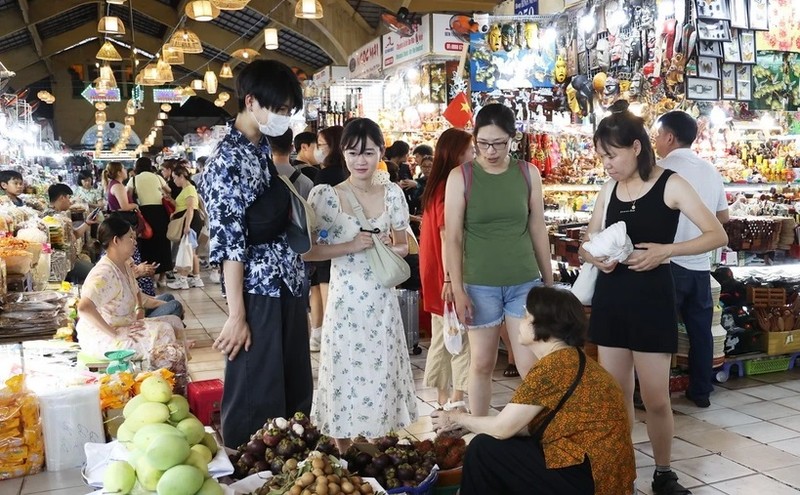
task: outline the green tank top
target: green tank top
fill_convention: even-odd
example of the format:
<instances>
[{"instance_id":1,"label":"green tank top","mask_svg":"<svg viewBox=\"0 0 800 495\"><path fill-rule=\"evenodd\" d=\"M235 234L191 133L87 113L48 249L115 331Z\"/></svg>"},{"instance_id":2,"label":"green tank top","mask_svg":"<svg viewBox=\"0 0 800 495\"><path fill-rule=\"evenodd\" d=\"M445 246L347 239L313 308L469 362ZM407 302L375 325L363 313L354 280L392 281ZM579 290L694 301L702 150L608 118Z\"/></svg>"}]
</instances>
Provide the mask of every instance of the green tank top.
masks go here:
<instances>
[{"instance_id":1,"label":"green tank top","mask_svg":"<svg viewBox=\"0 0 800 495\"><path fill-rule=\"evenodd\" d=\"M476 161L472 162L472 182L466 207L464 225L463 279L466 284L492 286L512 286L526 283L538 278L540 273L536 260L528 226L529 210L529 188L520 168L512 158L507 171L497 175L486 173Z\"/></svg>"}]
</instances>

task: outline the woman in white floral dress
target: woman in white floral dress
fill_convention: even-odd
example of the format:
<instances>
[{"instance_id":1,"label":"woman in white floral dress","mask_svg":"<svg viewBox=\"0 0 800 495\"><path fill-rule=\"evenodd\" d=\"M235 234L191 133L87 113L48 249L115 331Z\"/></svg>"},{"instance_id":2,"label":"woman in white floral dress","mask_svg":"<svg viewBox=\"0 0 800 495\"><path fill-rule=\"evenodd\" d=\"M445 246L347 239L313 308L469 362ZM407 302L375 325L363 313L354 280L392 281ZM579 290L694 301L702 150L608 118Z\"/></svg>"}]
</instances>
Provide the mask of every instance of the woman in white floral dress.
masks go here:
<instances>
[{"instance_id":1,"label":"woman in white floral dress","mask_svg":"<svg viewBox=\"0 0 800 495\"><path fill-rule=\"evenodd\" d=\"M352 192L362 207L373 228L380 229L380 239L400 256L405 256L408 250L406 231L409 224L409 213L402 190L396 185L374 183L372 179L385 148L380 128L370 119L355 119L345 128L341 141L350 177L335 187L320 184L311 191L308 201L316 212L318 244L304 258L311 261L332 259L329 294L323 325L318 387L312 418L322 432L335 438L340 451L344 452L354 436L373 438L412 424L417 418L415 391L398 301L393 289L382 286L371 270L365 250L373 246L372 234L363 231L348 201L348 192Z\"/></svg>"}]
</instances>

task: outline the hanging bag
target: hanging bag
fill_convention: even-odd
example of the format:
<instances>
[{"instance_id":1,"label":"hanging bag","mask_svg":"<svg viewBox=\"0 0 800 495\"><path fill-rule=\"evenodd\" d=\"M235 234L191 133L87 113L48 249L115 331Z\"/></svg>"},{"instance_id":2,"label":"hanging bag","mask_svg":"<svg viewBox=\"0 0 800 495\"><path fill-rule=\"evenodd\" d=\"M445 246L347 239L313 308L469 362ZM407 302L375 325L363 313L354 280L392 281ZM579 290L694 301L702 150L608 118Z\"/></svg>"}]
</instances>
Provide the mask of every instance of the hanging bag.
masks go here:
<instances>
[{"instance_id":1,"label":"hanging bag","mask_svg":"<svg viewBox=\"0 0 800 495\"><path fill-rule=\"evenodd\" d=\"M373 245L365 251L370 265L378 280L384 287L392 288L405 281L410 277L410 268L407 262L382 242L378 236L379 230L372 228L364 213L361 205L348 185L344 184L342 188L360 225L362 231L372 233Z\"/></svg>"},{"instance_id":2,"label":"hanging bag","mask_svg":"<svg viewBox=\"0 0 800 495\"><path fill-rule=\"evenodd\" d=\"M190 235L186 234L181 238L178 251L176 257L175 268L191 268L193 265L193 253Z\"/></svg>"},{"instance_id":3,"label":"hanging bag","mask_svg":"<svg viewBox=\"0 0 800 495\"><path fill-rule=\"evenodd\" d=\"M584 306L591 306L597 280L599 273L599 269L594 265L588 262L584 262L581 267L578 277L572 286L571 291ZM601 225L601 229L605 228L606 221L609 202L615 186L615 181L610 180L604 193L605 203Z\"/></svg>"},{"instance_id":4,"label":"hanging bag","mask_svg":"<svg viewBox=\"0 0 800 495\"><path fill-rule=\"evenodd\" d=\"M453 302L445 302L443 318L444 322L443 327L444 344L448 352L453 355L459 355L463 349L463 341L464 327L459 320Z\"/></svg>"}]
</instances>

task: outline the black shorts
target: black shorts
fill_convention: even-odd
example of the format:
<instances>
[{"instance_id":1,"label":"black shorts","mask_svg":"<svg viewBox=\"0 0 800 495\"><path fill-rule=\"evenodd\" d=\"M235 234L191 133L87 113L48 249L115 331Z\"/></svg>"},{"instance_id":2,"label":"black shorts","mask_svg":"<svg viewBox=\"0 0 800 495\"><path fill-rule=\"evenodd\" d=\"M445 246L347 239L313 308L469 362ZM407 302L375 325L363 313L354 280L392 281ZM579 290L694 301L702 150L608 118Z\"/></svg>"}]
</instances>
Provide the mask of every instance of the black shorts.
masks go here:
<instances>
[{"instance_id":1,"label":"black shorts","mask_svg":"<svg viewBox=\"0 0 800 495\"><path fill-rule=\"evenodd\" d=\"M326 284L330 283L330 279L331 261L329 260L327 261L313 262L314 270L310 277L310 284L313 288L313 286L317 286L323 283Z\"/></svg>"},{"instance_id":2,"label":"black shorts","mask_svg":"<svg viewBox=\"0 0 800 495\"><path fill-rule=\"evenodd\" d=\"M190 227L198 236L204 225L204 221L200 218L200 214L198 210L195 210ZM185 214L187 210L182 211L173 215L172 220L182 218Z\"/></svg>"}]
</instances>

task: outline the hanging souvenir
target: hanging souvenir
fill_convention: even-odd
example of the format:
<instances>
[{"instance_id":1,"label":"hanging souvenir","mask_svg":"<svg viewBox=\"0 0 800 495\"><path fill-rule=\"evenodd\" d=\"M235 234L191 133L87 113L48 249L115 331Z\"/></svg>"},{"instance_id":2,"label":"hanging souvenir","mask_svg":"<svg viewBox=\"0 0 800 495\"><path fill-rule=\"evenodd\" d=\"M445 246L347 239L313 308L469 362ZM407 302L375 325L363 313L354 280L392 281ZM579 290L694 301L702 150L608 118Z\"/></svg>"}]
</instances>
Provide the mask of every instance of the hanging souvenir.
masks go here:
<instances>
[{"instance_id":1,"label":"hanging souvenir","mask_svg":"<svg viewBox=\"0 0 800 495\"><path fill-rule=\"evenodd\" d=\"M566 62L563 57L559 55L556 60L554 72L554 77L555 83L559 84L563 83L566 79L566 68L567 70Z\"/></svg>"},{"instance_id":2,"label":"hanging souvenir","mask_svg":"<svg viewBox=\"0 0 800 495\"><path fill-rule=\"evenodd\" d=\"M491 27L487 36L487 42L489 49L493 52L498 52L501 48L501 30L499 25L496 24Z\"/></svg>"},{"instance_id":3,"label":"hanging souvenir","mask_svg":"<svg viewBox=\"0 0 800 495\"><path fill-rule=\"evenodd\" d=\"M593 88L595 92L599 93L603 91L605 87L606 81L608 78L607 74L603 72L598 72L593 79Z\"/></svg>"},{"instance_id":4,"label":"hanging souvenir","mask_svg":"<svg viewBox=\"0 0 800 495\"><path fill-rule=\"evenodd\" d=\"M575 114L581 114L581 107L577 99L577 91L572 84L568 84L565 91L566 93L568 106L571 112Z\"/></svg>"},{"instance_id":5,"label":"hanging souvenir","mask_svg":"<svg viewBox=\"0 0 800 495\"><path fill-rule=\"evenodd\" d=\"M516 35L517 33L515 24L506 24L502 26L501 32L502 46L505 51L508 52L512 51L516 45Z\"/></svg>"},{"instance_id":6,"label":"hanging souvenir","mask_svg":"<svg viewBox=\"0 0 800 495\"><path fill-rule=\"evenodd\" d=\"M518 48L522 49L526 48L525 33L525 26L523 22L518 22L516 25L516 43Z\"/></svg>"},{"instance_id":7,"label":"hanging souvenir","mask_svg":"<svg viewBox=\"0 0 800 495\"><path fill-rule=\"evenodd\" d=\"M535 50L539 48L539 28L537 23L531 22L526 22L524 28L524 35L525 43L528 49Z\"/></svg>"},{"instance_id":8,"label":"hanging souvenir","mask_svg":"<svg viewBox=\"0 0 800 495\"><path fill-rule=\"evenodd\" d=\"M620 91L620 87L619 82L616 78L612 77L608 77L606 80L603 93L602 94L602 103L604 107L608 107L612 105L617 99L619 95Z\"/></svg>"}]
</instances>

